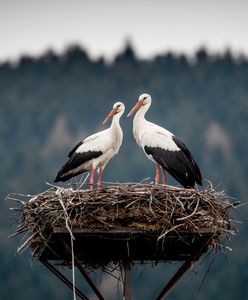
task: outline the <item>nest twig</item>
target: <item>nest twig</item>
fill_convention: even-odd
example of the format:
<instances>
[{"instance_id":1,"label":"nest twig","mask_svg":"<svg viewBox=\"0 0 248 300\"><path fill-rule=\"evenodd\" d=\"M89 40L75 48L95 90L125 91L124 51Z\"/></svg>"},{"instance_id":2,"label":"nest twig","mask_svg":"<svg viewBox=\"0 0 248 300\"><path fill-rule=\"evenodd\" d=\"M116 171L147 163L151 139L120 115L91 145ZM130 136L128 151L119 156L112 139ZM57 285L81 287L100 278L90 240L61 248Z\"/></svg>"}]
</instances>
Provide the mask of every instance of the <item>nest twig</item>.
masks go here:
<instances>
[{"instance_id":1,"label":"nest twig","mask_svg":"<svg viewBox=\"0 0 248 300\"><path fill-rule=\"evenodd\" d=\"M19 214L19 223L13 236L26 233L18 248L18 252L29 247L33 253L38 253L46 244L54 226L60 226L72 229L76 228L107 231L111 229L126 227L142 231L158 233L159 239L164 238L169 232L192 231L198 231L203 228L211 229L213 233L212 247L219 250L221 245L227 241L230 235L235 233L235 221L230 218L230 211L234 206L225 195L224 191L218 192L214 190L211 184L205 189L201 191L191 189L177 188L169 186L155 186L148 184L117 184L104 186L94 191L67 189L53 186L44 192L34 196L29 195L11 194L6 198L16 201L21 205L12 209ZM23 201L23 197L28 197L28 201Z\"/></svg>"}]
</instances>

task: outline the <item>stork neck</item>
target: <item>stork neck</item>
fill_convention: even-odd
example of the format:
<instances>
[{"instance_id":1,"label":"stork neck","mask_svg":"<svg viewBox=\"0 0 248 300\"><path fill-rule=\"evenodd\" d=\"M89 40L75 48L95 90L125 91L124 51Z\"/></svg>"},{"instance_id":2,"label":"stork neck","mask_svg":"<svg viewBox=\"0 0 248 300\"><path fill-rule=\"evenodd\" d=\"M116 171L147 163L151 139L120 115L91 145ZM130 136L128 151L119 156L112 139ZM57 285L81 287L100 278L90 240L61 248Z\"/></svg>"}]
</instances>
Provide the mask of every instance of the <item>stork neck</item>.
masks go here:
<instances>
[{"instance_id":1,"label":"stork neck","mask_svg":"<svg viewBox=\"0 0 248 300\"><path fill-rule=\"evenodd\" d=\"M111 126L112 129L115 130L118 128L120 128L120 123L119 123L121 115L119 114L117 114L113 116Z\"/></svg>"},{"instance_id":2,"label":"stork neck","mask_svg":"<svg viewBox=\"0 0 248 300\"><path fill-rule=\"evenodd\" d=\"M145 119L146 112L148 111L150 105L146 105L141 107L140 108L135 115L134 119L134 123L135 122L139 120Z\"/></svg>"},{"instance_id":3,"label":"stork neck","mask_svg":"<svg viewBox=\"0 0 248 300\"><path fill-rule=\"evenodd\" d=\"M122 142L123 135L122 130L120 124L120 119L121 115L119 114L115 115L114 114L112 121L110 129L112 131L113 141L113 149L115 149L116 153L117 153L119 149Z\"/></svg>"}]
</instances>

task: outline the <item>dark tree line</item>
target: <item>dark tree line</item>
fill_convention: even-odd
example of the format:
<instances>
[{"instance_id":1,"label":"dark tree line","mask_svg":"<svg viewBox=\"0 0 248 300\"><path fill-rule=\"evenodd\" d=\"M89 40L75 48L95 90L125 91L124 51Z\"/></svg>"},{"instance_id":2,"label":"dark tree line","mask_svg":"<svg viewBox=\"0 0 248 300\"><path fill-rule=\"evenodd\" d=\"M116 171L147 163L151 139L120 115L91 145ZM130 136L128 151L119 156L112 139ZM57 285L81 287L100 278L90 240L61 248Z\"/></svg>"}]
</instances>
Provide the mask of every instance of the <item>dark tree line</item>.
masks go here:
<instances>
[{"instance_id":1,"label":"dark tree line","mask_svg":"<svg viewBox=\"0 0 248 300\"><path fill-rule=\"evenodd\" d=\"M149 118L167 128L183 139L189 146L201 168L204 178L212 181L216 185L220 184L232 196L244 202L247 196L248 158L247 130L248 110L248 60L244 57L235 58L230 50L220 54L210 54L203 48L198 50L193 58L168 52L148 60L142 60L137 57L131 45L127 44L123 51L116 56L112 63L106 63L103 58L92 61L85 50L76 45L70 47L61 56L50 50L39 57L23 56L17 63L5 62L0 65L0 146L1 166L0 170L1 186L0 192L3 199L8 192L37 193L46 188L44 181L52 181L56 173L74 144L87 135L102 128L101 123L114 102L120 100L124 102L128 111L141 93L146 92L152 94L153 102L149 114ZM2 262L0 286L0 299L14 299L22 291L26 299L44 299L57 298L59 284L47 284L45 273L40 270L32 271L27 262L27 257L13 259L16 243L6 239L12 230L9 225L10 219L9 205L2 201L0 222L3 233L0 237L0 255ZM194 277L184 283L183 288L188 289L188 298L201 299L219 298L232 299L245 299L247 294L245 280L248 276L247 270L243 267L247 261L247 241L242 240L242 235L247 228L246 217L247 209L244 205L241 213L237 212L239 218L244 219L244 223L240 227L239 237L232 240L233 251L230 255L229 263L220 259L207 279L206 287L196 296L190 289ZM123 117L124 143L118 156L109 164L104 175L106 181L139 181L148 176L153 177L154 168L141 153L134 142L131 131L132 120ZM181 299L187 292L178 290L171 299ZM68 295L66 292L60 294L60 299L67 299ZM224 284L230 280L232 285ZM170 183L177 184L171 179Z\"/></svg>"}]
</instances>

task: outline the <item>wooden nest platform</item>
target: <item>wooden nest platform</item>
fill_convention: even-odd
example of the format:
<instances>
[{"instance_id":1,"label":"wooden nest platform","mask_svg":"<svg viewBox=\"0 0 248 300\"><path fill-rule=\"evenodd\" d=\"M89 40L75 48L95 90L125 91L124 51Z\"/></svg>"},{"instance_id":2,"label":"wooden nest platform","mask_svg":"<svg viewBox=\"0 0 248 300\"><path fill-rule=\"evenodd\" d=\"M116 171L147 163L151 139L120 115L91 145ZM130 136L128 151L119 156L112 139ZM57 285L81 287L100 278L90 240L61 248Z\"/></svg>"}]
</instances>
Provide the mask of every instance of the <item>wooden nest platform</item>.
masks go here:
<instances>
[{"instance_id":1,"label":"wooden nest platform","mask_svg":"<svg viewBox=\"0 0 248 300\"><path fill-rule=\"evenodd\" d=\"M41 194L29 197L28 201L23 201L23 195L10 194L7 198L20 202L20 206L13 209L21 214L15 235L25 233L23 238L18 248L18 252L29 247L33 255L46 260L61 260L66 264L68 260L68 253L65 249L64 244L70 245L70 238L74 238L74 251L81 263L91 266L105 266L111 262L128 261L155 261L184 260L191 255L200 245L205 244L201 252L207 251L209 245L215 250L222 250L231 234L235 233L234 223L230 216L230 211L234 206L227 198L224 192L216 192L211 185L202 191L160 185L156 186L148 184L116 184L102 187L94 191L78 189L77 190L61 188L53 186Z\"/></svg>"},{"instance_id":2,"label":"wooden nest platform","mask_svg":"<svg viewBox=\"0 0 248 300\"><path fill-rule=\"evenodd\" d=\"M123 271L123 299L131 300L131 268L134 263L155 263L171 261L183 261L181 266L165 285L155 299L160 300L165 299L176 284L200 257L205 252L210 248L219 251L224 251L229 236L235 233L235 222L230 218L231 210L236 205L231 203L224 193L215 191L211 185L201 191L160 185L156 186L149 184L117 184L104 186L96 190L63 188L52 186L44 192L33 196L29 195L11 194L6 199L17 201L19 205L12 209L18 213L18 223L16 231L12 236L23 234L17 252L23 251L28 247L31 251L33 256L38 258L47 268L73 290L74 298L78 297L83 300L89 300L86 294L75 286L75 281L71 282L55 265L62 265L72 267L72 274L76 266L99 300L106 299L90 277L89 273L92 269L101 268L103 272L110 273L118 268ZM56 261L54 265L50 261Z\"/></svg>"}]
</instances>

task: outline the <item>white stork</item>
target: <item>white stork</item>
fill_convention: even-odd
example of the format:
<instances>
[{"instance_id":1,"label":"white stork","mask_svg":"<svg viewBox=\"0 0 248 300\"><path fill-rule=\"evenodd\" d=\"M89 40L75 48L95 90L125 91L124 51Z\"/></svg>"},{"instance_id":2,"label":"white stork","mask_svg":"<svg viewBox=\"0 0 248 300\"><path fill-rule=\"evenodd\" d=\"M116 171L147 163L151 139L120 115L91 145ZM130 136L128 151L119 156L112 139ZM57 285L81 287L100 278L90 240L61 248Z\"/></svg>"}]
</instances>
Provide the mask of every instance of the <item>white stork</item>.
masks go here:
<instances>
[{"instance_id":1,"label":"white stork","mask_svg":"<svg viewBox=\"0 0 248 300\"><path fill-rule=\"evenodd\" d=\"M112 116L112 121L111 126L107 129L92 135L80 142L72 149L68 155L69 159L61 169L58 173L56 177L55 182L61 181L65 181L79 174L83 173L87 171L91 171L90 182L91 189L93 187L95 170L99 171L98 172L98 176L97 185L100 186L103 171L106 165L118 152L123 140L123 135L121 127L119 122L120 118L124 112L125 108L124 103L118 102L113 105L113 109L111 111L107 116L103 122L104 125Z\"/></svg>"},{"instance_id":2,"label":"white stork","mask_svg":"<svg viewBox=\"0 0 248 300\"><path fill-rule=\"evenodd\" d=\"M128 116L132 115L137 110L133 122L133 134L137 144L141 147L148 158L156 163L156 171L155 184L159 184L160 170L160 165L163 172L163 184L166 184L166 171L172 175L178 182L186 188L194 187L196 183L202 185L202 179L200 171L190 152L184 143L181 141L173 134L167 130L157 125L146 120L145 115L151 104L151 96L148 94L142 94L136 104L129 113Z\"/></svg>"}]
</instances>

